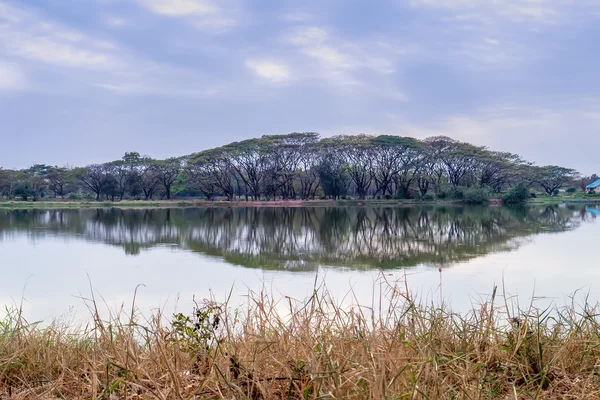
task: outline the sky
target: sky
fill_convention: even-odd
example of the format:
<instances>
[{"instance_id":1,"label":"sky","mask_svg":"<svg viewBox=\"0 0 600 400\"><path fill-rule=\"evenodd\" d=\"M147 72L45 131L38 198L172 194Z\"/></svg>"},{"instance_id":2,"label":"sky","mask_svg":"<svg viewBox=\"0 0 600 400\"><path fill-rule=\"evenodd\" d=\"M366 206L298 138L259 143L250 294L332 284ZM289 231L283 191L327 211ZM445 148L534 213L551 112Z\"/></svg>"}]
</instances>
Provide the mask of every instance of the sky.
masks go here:
<instances>
[{"instance_id":1,"label":"sky","mask_svg":"<svg viewBox=\"0 0 600 400\"><path fill-rule=\"evenodd\" d=\"M539 165L554 164L575 168L586 174L600 172L600 0L259 0L0 0L0 167L24 168L36 163L82 165L119 159L128 150L160 158L183 155L261 135L311 131L326 136L341 134L390 134L420 138L440 135L519 154Z\"/></svg>"}]
</instances>

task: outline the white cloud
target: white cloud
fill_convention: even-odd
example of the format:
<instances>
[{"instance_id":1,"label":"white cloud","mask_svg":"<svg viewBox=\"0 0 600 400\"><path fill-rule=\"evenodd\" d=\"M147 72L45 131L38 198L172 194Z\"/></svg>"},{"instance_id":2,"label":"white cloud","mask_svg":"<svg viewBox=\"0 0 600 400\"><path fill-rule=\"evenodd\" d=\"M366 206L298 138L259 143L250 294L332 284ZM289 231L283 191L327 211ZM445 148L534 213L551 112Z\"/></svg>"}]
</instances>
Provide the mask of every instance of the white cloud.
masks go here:
<instances>
[{"instance_id":1,"label":"white cloud","mask_svg":"<svg viewBox=\"0 0 600 400\"><path fill-rule=\"evenodd\" d=\"M406 56L406 52L398 50L397 46L392 46L378 39L369 39L349 41L336 37L330 33L330 30L316 26L304 26L293 30L286 38L286 42L294 47L299 54L301 62L308 62L302 73L309 78L311 74L342 90L359 91L389 98L406 100L406 96L395 88L386 76L394 72L399 59ZM370 75L368 79L364 77Z\"/></svg>"},{"instance_id":2,"label":"white cloud","mask_svg":"<svg viewBox=\"0 0 600 400\"><path fill-rule=\"evenodd\" d=\"M128 25L128 21L124 18L116 17L108 17L107 20L108 25L115 27L123 27Z\"/></svg>"},{"instance_id":3,"label":"white cloud","mask_svg":"<svg viewBox=\"0 0 600 400\"><path fill-rule=\"evenodd\" d=\"M223 85L197 71L159 63L138 57L127 49L108 41L96 38L48 20L33 12L22 8L12 7L0 2L0 55L27 65L29 71L43 71L45 75L54 73L66 79L60 85L46 78L36 89L42 91L48 89L66 91L70 90L80 93L82 84L104 89L115 94L157 94L175 96L206 96L220 93ZM17 82L23 87L24 78L12 67L9 71L5 66L3 74L3 86L8 87L8 82ZM10 87L15 87L16 83L12 83Z\"/></svg>"},{"instance_id":4,"label":"white cloud","mask_svg":"<svg viewBox=\"0 0 600 400\"><path fill-rule=\"evenodd\" d=\"M325 41L328 37L328 34L326 30L322 28L311 26L297 29L290 35L288 39L290 43L299 46L312 46L319 45Z\"/></svg>"},{"instance_id":5,"label":"white cloud","mask_svg":"<svg viewBox=\"0 0 600 400\"><path fill-rule=\"evenodd\" d=\"M13 64L9 63L0 62L0 93L7 91L16 91L26 89L28 85L27 80L25 76L19 67Z\"/></svg>"},{"instance_id":6,"label":"white cloud","mask_svg":"<svg viewBox=\"0 0 600 400\"><path fill-rule=\"evenodd\" d=\"M412 6L453 10L461 13L458 15L463 19L471 19L490 20L486 18L506 18L515 22L520 22L531 21L543 23L554 23L561 17L560 12L567 3L563 0L411 0Z\"/></svg>"},{"instance_id":7,"label":"white cloud","mask_svg":"<svg viewBox=\"0 0 600 400\"><path fill-rule=\"evenodd\" d=\"M219 1L207 0L134 0L139 4L154 13L165 16L183 18L187 20L190 24L198 29L213 33L221 33L227 31L238 24L236 16L239 11L231 5L229 1L223 0Z\"/></svg>"},{"instance_id":8,"label":"white cloud","mask_svg":"<svg viewBox=\"0 0 600 400\"><path fill-rule=\"evenodd\" d=\"M255 72L259 76L268 80L275 83L281 83L290 80L290 73L287 66L277 62L265 60L256 60L252 59L246 61L246 66Z\"/></svg>"},{"instance_id":9,"label":"white cloud","mask_svg":"<svg viewBox=\"0 0 600 400\"><path fill-rule=\"evenodd\" d=\"M218 12L218 8L212 1L204 0L138 0L140 3L156 13L168 16L177 17L197 15L204 15L215 14Z\"/></svg>"},{"instance_id":10,"label":"white cloud","mask_svg":"<svg viewBox=\"0 0 600 400\"><path fill-rule=\"evenodd\" d=\"M301 11L297 11L295 12L290 12L286 14L281 17L281 20L289 22L306 22L313 19L313 16L309 13Z\"/></svg>"},{"instance_id":11,"label":"white cloud","mask_svg":"<svg viewBox=\"0 0 600 400\"><path fill-rule=\"evenodd\" d=\"M0 13L0 50L9 55L50 64L69 67L84 67L103 68L115 63L116 61L107 51L114 48L112 44L102 41L92 39L80 33L50 23L20 9L1 4Z\"/></svg>"}]
</instances>

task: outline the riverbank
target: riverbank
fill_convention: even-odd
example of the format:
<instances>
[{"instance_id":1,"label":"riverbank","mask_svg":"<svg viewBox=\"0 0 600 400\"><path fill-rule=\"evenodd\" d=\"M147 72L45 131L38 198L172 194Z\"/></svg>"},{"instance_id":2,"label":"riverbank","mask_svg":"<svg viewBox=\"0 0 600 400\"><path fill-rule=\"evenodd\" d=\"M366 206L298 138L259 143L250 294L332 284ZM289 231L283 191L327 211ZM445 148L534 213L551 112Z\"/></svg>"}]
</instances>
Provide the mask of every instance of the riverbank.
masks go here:
<instances>
[{"instance_id":1,"label":"riverbank","mask_svg":"<svg viewBox=\"0 0 600 400\"><path fill-rule=\"evenodd\" d=\"M288 200L266 201L223 201L191 200L127 201L117 201L113 202L107 201L46 201L24 202L20 201L0 202L0 209L33 209L92 208L172 208L199 207L315 207L360 206L370 205L375 206L431 205L442 205L461 204L460 201L437 200L433 201L423 201L406 199L408 200Z\"/></svg>"},{"instance_id":2,"label":"riverbank","mask_svg":"<svg viewBox=\"0 0 600 400\"><path fill-rule=\"evenodd\" d=\"M57 200L53 199L38 201L0 201L0 209L56 209L115 208L128 209L137 208L142 209L163 208L210 207L332 207L355 206L426 206L459 205L465 203L460 200L427 200L405 199L401 200L387 199L378 200L374 199L362 200L351 199L345 200L288 200L266 201L247 201L241 200L231 201L217 200L211 201L198 199L184 200L154 200L95 201ZM584 202L588 200L597 200L594 198L579 196L549 196L529 199L527 205L556 205L566 202ZM503 205L501 199L490 199L488 205L495 206Z\"/></svg>"},{"instance_id":3,"label":"riverbank","mask_svg":"<svg viewBox=\"0 0 600 400\"><path fill-rule=\"evenodd\" d=\"M600 396L597 361L600 356L600 327L597 308L537 310L533 307L519 311L510 300L492 298L465 314L454 313L447 307L417 302L400 287L390 286L381 308L375 305L376 315L369 314L369 308L341 307L333 295L319 290L307 301L275 301L263 293L250 295L247 310L231 310L230 305L205 301L190 315L163 316L158 314L144 320L134 309L102 321L93 301L88 302L94 322L84 330L58 322L45 327L27 322L19 312L11 312L0 324L0 397L19 399L37 398L94 399L195 399L323 399L400 399L513 398L586 399Z\"/></svg>"}]
</instances>

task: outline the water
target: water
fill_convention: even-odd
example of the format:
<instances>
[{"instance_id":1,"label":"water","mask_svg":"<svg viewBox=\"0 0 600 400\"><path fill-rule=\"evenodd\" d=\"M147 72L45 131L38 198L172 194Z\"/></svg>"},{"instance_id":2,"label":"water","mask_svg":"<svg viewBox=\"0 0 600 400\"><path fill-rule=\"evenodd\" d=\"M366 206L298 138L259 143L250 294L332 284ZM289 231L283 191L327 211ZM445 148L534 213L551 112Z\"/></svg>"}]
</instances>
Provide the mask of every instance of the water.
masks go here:
<instances>
[{"instance_id":1,"label":"water","mask_svg":"<svg viewBox=\"0 0 600 400\"><path fill-rule=\"evenodd\" d=\"M210 296L223 301L230 293L233 302L244 303L247 292L265 290L277 297L305 298L312 292L315 282L324 283L340 300L369 304L382 279L406 281L410 289L427 298L449 301L456 309L466 309L474 301L489 294L496 284L527 301L533 294L563 301L576 290L589 291L591 300L600 299L597 285L600 269L596 251L600 225L596 222L600 209L565 205L514 210L504 208L426 207L252 208L214 208L131 210L109 209L0 211L0 304L21 305L29 319L46 319L63 315L88 315L83 299L93 296L111 310L131 303L136 286L141 285L135 302L141 310L164 308L167 312L191 310L192 301ZM352 288L354 296L346 296Z\"/></svg>"}]
</instances>

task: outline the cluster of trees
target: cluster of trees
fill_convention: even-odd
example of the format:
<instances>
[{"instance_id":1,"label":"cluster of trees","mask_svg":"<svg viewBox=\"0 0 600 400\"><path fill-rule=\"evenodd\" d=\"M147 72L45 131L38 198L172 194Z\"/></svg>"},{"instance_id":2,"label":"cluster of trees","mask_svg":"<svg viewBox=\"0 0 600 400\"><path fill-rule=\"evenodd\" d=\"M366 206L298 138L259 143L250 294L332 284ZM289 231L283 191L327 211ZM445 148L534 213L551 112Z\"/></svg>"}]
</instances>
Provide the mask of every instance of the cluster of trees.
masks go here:
<instances>
[{"instance_id":1,"label":"cluster of trees","mask_svg":"<svg viewBox=\"0 0 600 400\"><path fill-rule=\"evenodd\" d=\"M397 136L342 135L321 139L317 133L293 133L285 135L271 135L234 143L182 157L158 160L130 151L120 160L78 168L60 167L37 164L25 170L0 170L0 195L6 198L35 199L48 196L77 198L82 196L108 200L194 197L256 200L332 198L351 196L361 199L378 196L385 198L410 198L436 195L440 197L469 188L482 188L499 194L518 184L539 188L549 194L566 185L577 185L580 176L575 170L557 166L536 166L516 154L501 152L440 136L422 140Z\"/></svg>"},{"instance_id":2,"label":"cluster of trees","mask_svg":"<svg viewBox=\"0 0 600 400\"><path fill-rule=\"evenodd\" d=\"M51 166L43 164L37 164L25 170L0 170L0 196L7 198L19 197L24 200L48 197L61 198L69 197L75 199L91 197L95 199L121 200L126 197L136 199L152 199L157 192L162 197L169 199L172 197L172 187L182 170L182 161L178 158L172 158L165 160L156 160L149 157L142 157L136 152L126 153L121 160L75 168Z\"/></svg>"}]
</instances>

